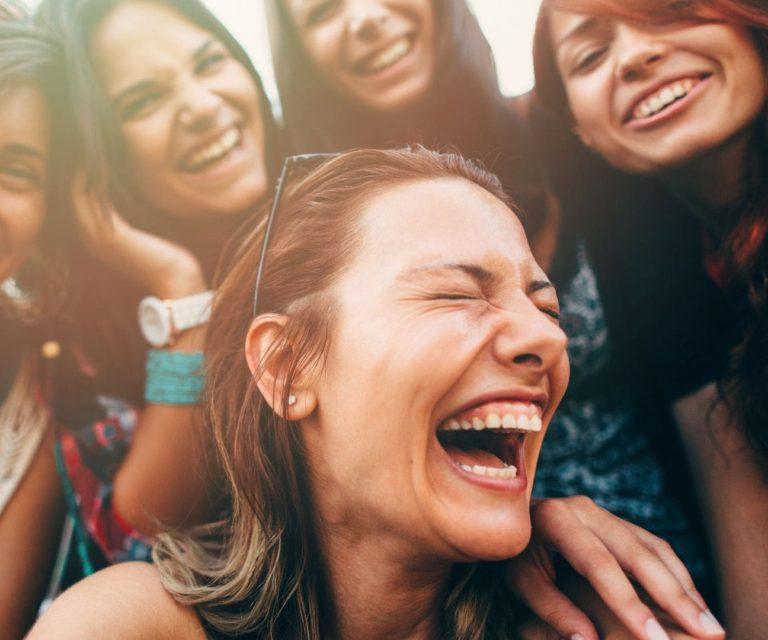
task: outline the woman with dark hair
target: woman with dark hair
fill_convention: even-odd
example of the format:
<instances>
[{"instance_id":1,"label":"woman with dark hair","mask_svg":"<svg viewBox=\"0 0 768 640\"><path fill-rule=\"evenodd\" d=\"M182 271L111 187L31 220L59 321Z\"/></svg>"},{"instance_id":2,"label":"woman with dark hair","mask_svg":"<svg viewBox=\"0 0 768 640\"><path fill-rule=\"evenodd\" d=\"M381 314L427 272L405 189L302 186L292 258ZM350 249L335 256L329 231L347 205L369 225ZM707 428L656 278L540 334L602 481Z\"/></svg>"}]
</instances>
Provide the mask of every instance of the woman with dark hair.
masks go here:
<instances>
[{"instance_id":1,"label":"woman with dark hair","mask_svg":"<svg viewBox=\"0 0 768 640\"><path fill-rule=\"evenodd\" d=\"M546 194L530 155L522 150L529 144L525 131L510 114L508 100L500 93L493 55L476 19L464 0L401 0L395 3L347 1L299 3L292 0L268 0L266 4L269 21L271 48L289 145L296 153L341 151L353 148L389 148L418 142L433 148L456 148L465 157L480 160L497 175L522 208L527 231L539 229L547 215Z\"/></svg>"},{"instance_id":2,"label":"woman with dark hair","mask_svg":"<svg viewBox=\"0 0 768 640\"><path fill-rule=\"evenodd\" d=\"M625 224L642 232L629 239L618 233L613 237L632 269L645 276L642 292L659 300L648 309L636 308L641 343L657 346L638 359L650 372L668 360L682 361L689 394L676 402L675 411L699 487L718 564L726 613L735 637L763 637L766 633L765 618L754 613L766 607L764 576L768 566L764 545L768 498L765 477L768 435L768 334L765 321L768 290L768 184L766 168L768 149L768 9L755 0L722 0L682 2L548 0L543 5L536 40L537 93L556 121L574 129L584 145L622 173L607 180L612 194L621 194L616 185L627 185L625 216L604 216L601 224L608 234ZM663 218L650 208L640 211L630 198L639 187L672 194L671 215ZM709 341L675 343L665 339L674 324L694 326L691 334L700 338L699 326L714 334ZM679 323L670 308L685 307L688 323ZM642 260L631 260L633 243L644 245ZM676 263L659 278L653 277L655 265ZM579 182L585 175L572 166L570 171ZM692 393L715 378L719 393L710 385ZM605 188L597 188L597 198L605 198ZM710 291L719 287L723 299ZM703 284L705 269L711 281Z\"/></svg>"},{"instance_id":3,"label":"woman with dark hair","mask_svg":"<svg viewBox=\"0 0 768 640\"><path fill-rule=\"evenodd\" d=\"M52 0L41 5L36 20L63 40L80 157L78 171L74 172L72 206L82 245L73 252L72 293L60 329L75 348L85 374L75 378L63 371L56 384L57 413L68 427L60 441L68 472L64 479L78 497L69 507L79 510L85 525L109 561L143 556L146 538L160 528L204 521L219 509L217 476L199 432L198 398L203 385L202 353L212 274L228 240L267 194L280 153L279 135L258 77L243 49L198 0ZM138 307L143 338L136 323Z\"/></svg>"},{"instance_id":4,"label":"woman with dark hair","mask_svg":"<svg viewBox=\"0 0 768 640\"><path fill-rule=\"evenodd\" d=\"M165 535L155 549L156 567L126 563L91 577L62 596L33 630L30 638L243 638L318 640L323 638L504 639L513 637L515 620L500 561L523 552L531 535L530 492L544 433L566 387L568 363L555 290L533 258L522 227L496 178L459 157L420 150L350 152L312 169L291 158L282 197L279 188L269 218L242 242L218 291L207 342L209 381L207 415L229 482L234 505L227 519L191 535ZM723 638L723 633L700 622L709 616L687 573L653 537L606 514L605 529L620 525L634 576L651 591L661 587L666 608L683 628L676 638ZM652 610L642 607L640 629L644 640L667 638ZM587 565L597 558L592 549L577 554ZM120 592L120 599L99 599L104 592ZM569 533L576 540L584 531L574 526Z\"/></svg>"},{"instance_id":5,"label":"woman with dark hair","mask_svg":"<svg viewBox=\"0 0 768 640\"><path fill-rule=\"evenodd\" d=\"M18 20L16 7L0 2L0 211L0 381L0 572L7 587L0 590L0 637L19 640L33 623L49 577L63 520L63 501L55 470L53 451L53 431L46 390L47 359L57 356L58 344L47 341L48 325L58 306L61 234L54 196L58 169L53 152L63 148L54 108L65 97L58 92L58 66L61 56L60 48L47 35Z\"/></svg>"},{"instance_id":6,"label":"woman with dark hair","mask_svg":"<svg viewBox=\"0 0 768 640\"><path fill-rule=\"evenodd\" d=\"M534 144L517 113L519 98L511 104L500 94L491 50L466 2L418 0L340 0L331 2L272 0L268 4L277 81L283 103L287 133L297 151L334 150L357 146L384 146L423 139L436 146L454 145L467 157L479 158L497 175L523 211L523 219L537 258L559 287L563 309L563 327L568 336L573 379L543 452L536 488L536 496L587 495L616 514L670 541L706 591L711 579L704 545L693 519L658 458L647 424L658 422L657 414L640 409L637 388L627 381L613 344L615 326L610 326L595 279L591 255L580 234L562 219L548 194ZM517 581L532 594L530 578Z\"/></svg>"}]
</instances>

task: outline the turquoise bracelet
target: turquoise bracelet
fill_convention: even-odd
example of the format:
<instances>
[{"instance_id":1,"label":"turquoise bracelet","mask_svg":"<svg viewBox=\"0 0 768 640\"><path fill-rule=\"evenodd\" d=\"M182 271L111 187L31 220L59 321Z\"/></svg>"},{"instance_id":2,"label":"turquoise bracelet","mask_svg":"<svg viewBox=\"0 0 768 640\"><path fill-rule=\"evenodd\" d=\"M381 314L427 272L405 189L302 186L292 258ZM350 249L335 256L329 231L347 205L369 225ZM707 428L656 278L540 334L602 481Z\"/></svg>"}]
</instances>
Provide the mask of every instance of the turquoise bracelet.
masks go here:
<instances>
[{"instance_id":1,"label":"turquoise bracelet","mask_svg":"<svg viewBox=\"0 0 768 640\"><path fill-rule=\"evenodd\" d=\"M163 350L150 350L147 357L146 368L145 401L149 403L173 405L193 405L197 403L202 393L205 382L203 353L199 352L188 353Z\"/></svg>"}]
</instances>

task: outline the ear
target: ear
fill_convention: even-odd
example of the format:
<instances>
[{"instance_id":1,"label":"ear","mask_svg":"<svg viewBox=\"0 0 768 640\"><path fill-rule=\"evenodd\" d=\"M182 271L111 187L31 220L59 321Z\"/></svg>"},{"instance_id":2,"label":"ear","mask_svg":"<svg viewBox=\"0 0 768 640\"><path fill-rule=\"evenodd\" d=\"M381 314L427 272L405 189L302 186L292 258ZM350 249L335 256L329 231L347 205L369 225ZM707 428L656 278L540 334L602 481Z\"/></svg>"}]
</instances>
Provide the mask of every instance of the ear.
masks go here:
<instances>
[{"instance_id":1,"label":"ear","mask_svg":"<svg viewBox=\"0 0 768 640\"><path fill-rule=\"evenodd\" d=\"M287 420L296 421L308 417L317 408L317 397L314 389L302 386L302 376L297 375L293 382L293 387L289 389L285 388L287 368L284 364L293 357L291 345L285 342L283 332L288 320L286 316L275 314L263 314L252 322L246 338L245 351L247 363L261 393L274 412ZM289 399L284 403L285 396Z\"/></svg>"}]
</instances>

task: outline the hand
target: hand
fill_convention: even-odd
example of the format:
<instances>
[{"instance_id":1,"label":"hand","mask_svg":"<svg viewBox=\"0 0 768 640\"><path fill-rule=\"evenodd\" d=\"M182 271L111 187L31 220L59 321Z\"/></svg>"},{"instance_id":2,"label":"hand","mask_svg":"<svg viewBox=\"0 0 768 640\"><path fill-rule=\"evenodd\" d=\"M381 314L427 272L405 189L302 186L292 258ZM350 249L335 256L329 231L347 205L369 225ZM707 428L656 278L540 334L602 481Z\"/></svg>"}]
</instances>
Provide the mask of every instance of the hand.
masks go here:
<instances>
[{"instance_id":1,"label":"hand","mask_svg":"<svg viewBox=\"0 0 768 640\"><path fill-rule=\"evenodd\" d=\"M73 209L82 241L93 256L146 288L148 292L160 298L173 299L204 291L208 288L200 266L194 255L186 249L167 240L134 228L108 203L102 199L88 186L86 172L81 169L74 178L71 196Z\"/></svg>"},{"instance_id":2,"label":"hand","mask_svg":"<svg viewBox=\"0 0 768 640\"><path fill-rule=\"evenodd\" d=\"M629 637L641 640L665 640L670 637L659 627L657 617L640 598L628 576L632 577L670 618L692 637L719 640L725 637L696 588L686 568L666 542L644 530L613 515L584 496L570 498L548 499L535 502L532 507L533 538L527 549L508 563L508 583L513 593L562 637L600 640L595 627L588 617L556 584L554 553L558 553L584 578L628 631Z\"/></svg>"}]
</instances>

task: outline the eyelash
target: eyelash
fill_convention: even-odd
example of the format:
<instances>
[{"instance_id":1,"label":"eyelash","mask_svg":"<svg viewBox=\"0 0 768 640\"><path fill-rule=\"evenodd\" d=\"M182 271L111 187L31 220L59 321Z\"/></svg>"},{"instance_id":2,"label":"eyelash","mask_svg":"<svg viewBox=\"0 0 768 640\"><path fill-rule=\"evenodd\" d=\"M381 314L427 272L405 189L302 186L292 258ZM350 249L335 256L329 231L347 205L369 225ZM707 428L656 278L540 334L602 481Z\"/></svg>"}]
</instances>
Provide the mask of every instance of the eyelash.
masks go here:
<instances>
[{"instance_id":1,"label":"eyelash","mask_svg":"<svg viewBox=\"0 0 768 640\"><path fill-rule=\"evenodd\" d=\"M334 10L336 3L334 0L327 0L329 1L319 3L309 11L306 21L308 26L313 26L321 22L332 15L332 11Z\"/></svg>"},{"instance_id":2,"label":"eyelash","mask_svg":"<svg viewBox=\"0 0 768 640\"><path fill-rule=\"evenodd\" d=\"M137 99L127 105L122 112L122 117L125 119L129 119L137 116L149 106L150 106L156 101L160 99L161 95L158 91L157 93L148 94Z\"/></svg>"},{"instance_id":3,"label":"eyelash","mask_svg":"<svg viewBox=\"0 0 768 640\"><path fill-rule=\"evenodd\" d=\"M554 309L541 309L541 310L544 314L548 315L558 321L560 320L561 316L560 312Z\"/></svg>"},{"instance_id":4,"label":"eyelash","mask_svg":"<svg viewBox=\"0 0 768 640\"><path fill-rule=\"evenodd\" d=\"M41 179L35 171L13 165L9 166L0 167L0 174L7 176L10 180L22 180L33 186L37 187L41 185Z\"/></svg>"},{"instance_id":5,"label":"eyelash","mask_svg":"<svg viewBox=\"0 0 768 640\"><path fill-rule=\"evenodd\" d=\"M607 50L606 46L590 52L578 61L574 68L574 72L577 73L585 71L593 66L603 55Z\"/></svg>"},{"instance_id":6,"label":"eyelash","mask_svg":"<svg viewBox=\"0 0 768 640\"><path fill-rule=\"evenodd\" d=\"M214 52L202 59L195 68L195 72L198 74L202 74L224 61L228 56L222 52Z\"/></svg>"}]
</instances>

